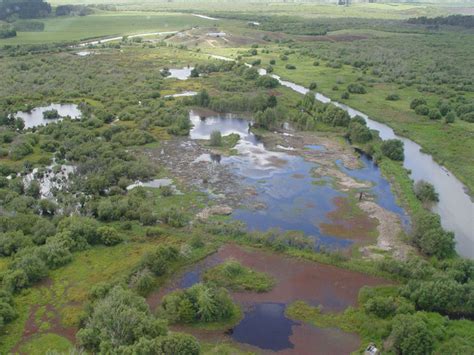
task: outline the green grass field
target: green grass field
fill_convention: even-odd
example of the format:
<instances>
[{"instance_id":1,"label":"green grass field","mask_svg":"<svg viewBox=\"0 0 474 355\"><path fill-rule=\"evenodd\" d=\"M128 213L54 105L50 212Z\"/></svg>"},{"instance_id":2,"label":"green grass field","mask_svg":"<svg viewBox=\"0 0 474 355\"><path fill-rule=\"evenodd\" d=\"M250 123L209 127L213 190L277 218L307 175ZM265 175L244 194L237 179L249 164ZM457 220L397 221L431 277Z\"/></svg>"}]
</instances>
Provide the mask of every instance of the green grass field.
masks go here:
<instances>
[{"instance_id":1,"label":"green grass field","mask_svg":"<svg viewBox=\"0 0 474 355\"><path fill-rule=\"evenodd\" d=\"M204 19L187 14L180 14L156 12L101 12L89 16L63 17L42 19L41 21L45 23L45 28L44 32L19 32L16 38L0 39L0 45L15 44L31 44L48 43L83 40L90 38L118 35L127 35L151 32L177 31L194 26L204 26L211 25L212 21Z\"/></svg>"}]
</instances>

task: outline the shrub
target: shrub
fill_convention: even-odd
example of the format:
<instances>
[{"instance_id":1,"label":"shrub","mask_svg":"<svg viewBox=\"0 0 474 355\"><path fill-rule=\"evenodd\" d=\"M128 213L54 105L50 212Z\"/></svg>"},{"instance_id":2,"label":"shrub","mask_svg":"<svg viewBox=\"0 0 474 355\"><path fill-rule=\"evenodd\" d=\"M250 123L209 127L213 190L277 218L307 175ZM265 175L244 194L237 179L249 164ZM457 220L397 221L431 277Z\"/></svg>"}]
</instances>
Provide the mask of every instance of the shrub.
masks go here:
<instances>
[{"instance_id":1,"label":"shrub","mask_svg":"<svg viewBox=\"0 0 474 355\"><path fill-rule=\"evenodd\" d=\"M190 77L194 78L199 77L199 73L198 69L194 68L191 70Z\"/></svg>"},{"instance_id":2,"label":"shrub","mask_svg":"<svg viewBox=\"0 0 474 355\"><path fill-rule=\"evenodd\" d=\"M438 120L442 118L442 116L439 110L437 109L431 109L429 112L428 117L432 120Z\"/></svg>"},{"instance_id":3,"label":"shrub","mask_svg":"<svg viewBox=\"0 0 474 355\"><path fill-rule=\"evenodd\" d=\"M153 272L156 276L160 276L166 273L169 267L173 261L177 260L179 256L179 252L177 248L170 246L165 247L161 246L153 251L149 252L142 257L141 264L142 268L146 268Z\"/></svg>"},{"instance_id":4,"label":"shrub","mask_svg":"<svg viewBox=\"0 0 474 355\"><path fill-rule=\"evenodd\" d=\"M55 269L62 266L67 264L72 261L72 255L67 246L56 241L52 241L36 249L35 253L43 260L50 269Z\"/></svg>"},{"instance_id":5,"label":"shrub","mask_svg":"<svg viewBox=\"0 0 474 355\"><path fill-rule=\"evenodd\" d=\"M388 95L387 94L386 100L391 101L396 101L400 100L400 96L398 94L392 93Z\"/></svg>"},{"instance_id":6,"label":"shrub","mask_svg":"<svg viewBox=\"0 0 474 355\"><path fill-rule=\"evenodd\" d=\"M430 110L428 106L424 105L418 105L420 106L416 106L415 111L416 114L423 115L425 116L429 114Z\"/></svg>"},{"instance_id":7,"label":"shrub","mask_svg":"<svg viewBox=\"0 0 474 355\"><path fill-rule=\"evenodd\" d=\"M200 355L200 346L198 341L192 335L180 333L172 333L168 335L160 338L158 343L163 355L164 354L177 354L196 355Z\"/></svg>"},{"instance_id":8,"label":"shrub","mask_svg":"<svg viewBox=\"0 0 474 355\"><path fill-rule=\"evenodd\" d=\"M154 278L152 273L149 269L145 268L138 271L131 276L130 281L130 287L136 290L139 295L144 296L148 295L152 290L154 288L155 284Z\"/></svg>"},{"instance_id":9,"label":"shrub","mask_svg":"<svg viewBox=\"0 0 474 355\"><path fill-rule=\"evenodd\" d=\"M423 180L420 180L415 184L414 189L415 194L420 201L425 202L438 202L439 200L439 196L435 189L433 185Z\"/></svg>"},{"instance_id":10,"label":"shrub","mask_svg":"<svg viewBox=\"0 0 474 355\"><path fill-rule=\"evenodd\" d=\"M350 96L349 92L345 91L341 94L341 99L349 99L350 97Z\"/></svg>"},{"instance_id":11,"label":"shrub","mask_svg":"<svg viewBox=\"0 0 474 355\"><path fill-rule=\"evenodd\" d=\"M262 75L257 81L257 86L265 88L275 88L279 86L280 85L278 80L268 75Z\"/></svg>"},{"instance_id":12,"label":"shrub","mask_svg":"<svg viewBox=\"0 0 474 355\"><path fill-rule=\"evenodd\" d=\"M286 64L285 67L286 69L291 70L295 70L296 68L296 66L292 64Z\"/></svg>"},{"instance_id":13,"label":"shrub","mask_svg":"<svg viewBox=\"0 0 474 355\"><path fill-rule=\"evenodd\" d=\"M466 113L460 116L461 120L463 120L467 122L473 123L474 121L474 112L468 112L470 113Z\"/></svg>"},{"instance_id":14,"label":"shrub","mask_svg":"<svg viewBox=\"0 0 474 355\"><path fill-rule=\"evenodd\" d=\"M454 248L455 245L453 232L445 232L441 226L439 216L432 213L426 212L417 216L415 220L413 232L412 234L413 242L425 255L431 256L435 256L439 258L445 258L451 256L455 253Z\"/></svg>"},{"instance_id":15,"label":"shrub","mask_svg":"<svg viewBox=\"0 0 474 355\"><path fill-rule=\"evenodd\" d=\"M274 282L273 278L266 274L265 273L257 272L249 268L243 266L237 261L232 259L207 270L204 275L203 279L207 282L220 287L225 287L234 291L240 291L249 290L259 292L268 292L273 286Z\"/></svg>"},{"instance_id":16,"label":"shrub","mask_svg":"<svg viewBox=\"0 0 474 355\"><path fill-rule=\"evenodd\" d=\"M354 83L352 83L348 85L347 90L350 93L360 94L364 94L367 92L365 88L365 87L360 84Z\"/></svg>"},{"instance_id":17,"label":"shrub","mask_svg":"<svg viewBox=\"0 0 474 355\"><path fill-rule=\"evenodd\" d=\"M419 106L424 105L426 106L427 104L426 100L422 98L416 98L411 101L410 106L411 109L414 109Z\"/></svg>"},{"instance_id":18,"label":"shrub","mask_svg":"<svg viewBox=\"0 0 474 355\"><path fill-rule=\"evenodd\" d=\"M174 207L172 207L162 212L160 216L160 220L164 223L176 228L184 227L188 222L188 219L184 212L181 211Z\"/></svg>"},{"instance_id":19,"label":"shrub","mask_svg":"<svg viewBox=\"0 0 474 355\"><path fill-rule=\"evenodd\" d=\"M123 239L122 237L116 229L112 227L107 226L103 226L98 228L97 232L99 235L102 243L107 246L112 246L121 243Z\"/></svg>"},{"instance_id":20,"label":"shrub","mask_svg":"<svg viewBox=\"0 0 474 355\"><path fill-rule=\"evenodd\" d=\"M386 318L390 316L394 315L397 308L394 297L375 296L375 297L369 299L364 305L365 310L367 313L371 313L375 315L380 318Z\"/></svg>"},{"instance_id":21,"label":"shrub","mask_svg":"<svg viewBox=\"0 0 474 355\"><path fill-rule=\"evenodd\" d=\"M381 150L383 154L392 160L401 161L405 160L404 159L404 145L402 141L397 139L391 139L383 142L381 146Z\"/></svg>"},{"instance_id":22,"label":"shrub","mask_svg":"<svg viewBox=\"0 0 474 355\"><path fill-rule=\"evenodd\" d=\"M275 65L276 64L276 60L275 59L271 59L269 62L270 65Z\"/></svg>"},{"instance_id":23,"label":"shrub","mask_svg":"<svg viewBox=\"0 0 474 355\"><path fill-rule=\"evenodd\" d=\"M132 345L142 337L149 338L155 338L159 336L166 335L167 331L166 325L162 320L156 319L151 315L149 308L144 299L129 290L124 290L121 286L116 286L108 292L104 298L98 300L91 310L85 321L85 326L77 334L77 338L80 345L93 352L112 353L112 349L116 349L121 346L128 345Z\"/></svg>"},{"instance_id":24,"label":"shrub","mask_svg":"<svg viewBox=\"0 0 474 355\"><path fill-rule=\"evenodd\" d=\"M320 64L320 62L318 61L314 61L313 64L313 66L319 66Z\"/></svg>"},{"instance_id":25,"label":"shrub","mask_svg":"<svg viewBox=\"0 0 474 355\"><path fill-rule=\"evenodd\" d=\"M47 110L43 112L43 118L46 119L58 119L60 116L57 110L55 109L50 109L52 110Z\"/></svg>"},{"instance_id":26,"label":"shrub","mask_svg":"<svg viewBox=\"0 0 474 355\"><path fill-rule=\"evenodd\" d=\"M170 185L163 185L165 186L160 186L159 190L161 195L161 196L166 197L172 196L174 192L173 189L174 188Z\"/></svg>"},{"instance_id":27,"label":"shrub","mask_svg":"<svg viewBox=\"0 0 474 355\"><path fill-rule=\"evenodd\" d=\"M359 143L365 143L369 141L373 138L372 134L369 128L364 124L362 124L356 121L352 121L349 125L349 137L352 142Z\"/></svg>"},{"instance_id":28,"label":"shrub","mask_svg":"<svg viewBox=\"0 0 474 355\"><path fill-rule=\"evenodd\" d=\"M226 320L233 316L234 312L234 306L228 292L222 288L216 288L203 284L199 283L185 290L179 290L172 292L164 297L161 305L160 312L167 319L172 323L192 323L201 322L206 323Z\"/></svg>"},{"instance_id":29,"label":"shrub","mask_svg":"<svg viewBox=\"0 0 474 355\"><path fill-rule=\"evenodd\" d=\"M210 137L210 145L213 146L218 147L222 146L222 136L220 131L216 130L214 131L212 131Z\"/></svg>"},{"instance_id":30,"label":"shrub","mask_svg":"<svg viewBox=\"0 0 474 355\"><path fill-rule=\"evenodd\" d=\"M456 115L455 113L451 111L452 112L448 112L445 117L445 122L448 123L454 123L456 119Z\"/></svg>"},{"instance_id":31,"label":"shrub","mask_svg":"<svg viewBox=\"0 0 474 355\"><path fill-rule=\"evenodd\" d=\"M20 140L13 143L10 147L9 155L12 160L19 160L32 153L33 153L33 147L29 142Z\"/></svg>"},{"instance_id":32,"label":"shrub","mask_svg":"<svg viewBox=\"0 0 474 355\"><path fill-rule=\"evenodd\" d=\"M420 316L416 315L398 315L393 319L392 331L390 336L393 340L393 346L397 352L402 355L421 355L430 354L433 349L434 341L433 337L426 324Z\"/></svg>"},{"instance_id":33,"label":"shrub","mask_svg":"<svg viewBox=\"0 0 474 355\"><path fill-rule=\"evenodd\" d=\"M309 86L309 90L316 90L318 86L316 82L311 82Z\"/></svg>"}]
</instances>

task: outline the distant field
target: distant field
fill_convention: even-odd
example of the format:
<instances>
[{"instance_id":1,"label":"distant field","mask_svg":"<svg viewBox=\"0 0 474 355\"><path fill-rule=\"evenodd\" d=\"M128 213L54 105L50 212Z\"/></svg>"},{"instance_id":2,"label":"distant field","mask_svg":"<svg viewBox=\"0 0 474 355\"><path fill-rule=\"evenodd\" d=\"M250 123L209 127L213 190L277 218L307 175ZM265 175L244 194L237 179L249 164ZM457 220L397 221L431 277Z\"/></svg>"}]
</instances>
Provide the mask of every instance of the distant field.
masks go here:
<instances>
[{"instance_id":1,"label":"distant field","mask_svg":"<svg viewBox=\"0 0 474 355\"><path fill-rule=\"evenodd\" d=\"M269 2L240 0L234 1L190 0L174 1L170 2L166 0L146 0L142 1L132 0L122 0L118 1L108 0L54 0L49 2L54 5L71 4L112 4L118 9L164 11L168 10L177 11L184 10L188 11L193 10L205 12L245 12L263 15L285 15L309 17L352 17L398 19L420 16L434 16L446 13L456 13L465 12L465 7L448 4L419 3L415 4L401 3L370 4L366 3L360 4L354 4L348 7L335 5L336 1L332 4L319 4L313 1L295 1L291 2L275 1Z\"/></svg>"},{"instance_id":2,"label":"distant field","mask_svg":"<svg viewBox=\"0 0 474 355\"><path fill-rule=\"evenodd\" d=\"M78 40L102 36L132 34L147 32L168 31L178 30L197 25L201 26L212 25L212 21L185 14L162 13L156 12L106 12L87 16L50 18L42 20L45 24L45 32L19 32L17 37L13 38L0 40L0 46L6 44L27 44L48 43Z\"/></svg>"}]
</instances>

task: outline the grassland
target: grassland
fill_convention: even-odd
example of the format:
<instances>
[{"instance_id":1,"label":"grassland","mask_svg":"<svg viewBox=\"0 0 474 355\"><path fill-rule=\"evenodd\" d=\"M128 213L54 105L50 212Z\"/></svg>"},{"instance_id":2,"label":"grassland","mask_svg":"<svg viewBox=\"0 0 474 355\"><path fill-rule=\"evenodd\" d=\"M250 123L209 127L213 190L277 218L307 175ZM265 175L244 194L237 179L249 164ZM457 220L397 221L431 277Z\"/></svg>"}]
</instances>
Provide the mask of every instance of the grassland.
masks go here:
<instances>
[{"instance_id":1,"label":"grassland","mask_svg":"<svg viewBox=\"0 0 474 355\"><path fill-rule=\"evenodd\" d=\"M19 44L34 44L78 41L97 37L130 35L151 32L161 32L176 31L195 26L204 26L210 23L208 20L203 19L187 14L180 14L157 12L108 12L98 11L97 13L87 16L65 17L53 17L41 20L45 25L45 30L42 32L19 32L17 36L13 38L0 40L0 45Z\"/></svg>"}]
</instances>

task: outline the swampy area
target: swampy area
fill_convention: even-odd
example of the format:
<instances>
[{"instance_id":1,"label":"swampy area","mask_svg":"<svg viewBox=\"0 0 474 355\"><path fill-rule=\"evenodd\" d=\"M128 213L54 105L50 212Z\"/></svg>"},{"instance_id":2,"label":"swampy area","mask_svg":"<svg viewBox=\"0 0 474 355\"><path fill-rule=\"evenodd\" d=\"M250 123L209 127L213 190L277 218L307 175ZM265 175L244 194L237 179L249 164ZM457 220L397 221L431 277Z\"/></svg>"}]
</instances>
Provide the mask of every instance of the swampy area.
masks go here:
<instances>
[{"instance_id":1,"label":"swampy area","mask_svg":"<svg viewBox=\"0 0 474 355\"><path fill-rule=\"evenodd\" d=\"M384 354L470 354L474 346L474 236L471 167L472 127L472 84L450 65L467 64L470 51L454 33L472 42L469 18L446 17L462 24L433 26L409 16L448 15L465 10L435 6L363 4L346 7L302 3L307 10L275 2L267 16L261 16L262 4L237 5L191 1L187 5L170 2L159 8L130 1L113 8L103 5L64 5L60 0L42 8L40 20L5 19L0 3L0 287L0 354L359 354L371 346ZM400 53L413 59L413 47L425 48L424 55L435 61L431 47L433 35L458 55L428 69L416 63L408 74L386 68L397 63L388 47L409 43ZM363 54L378 47L372 62ZM438 143L443 152L432 149Z\"/></svg>"}]
</instances>

